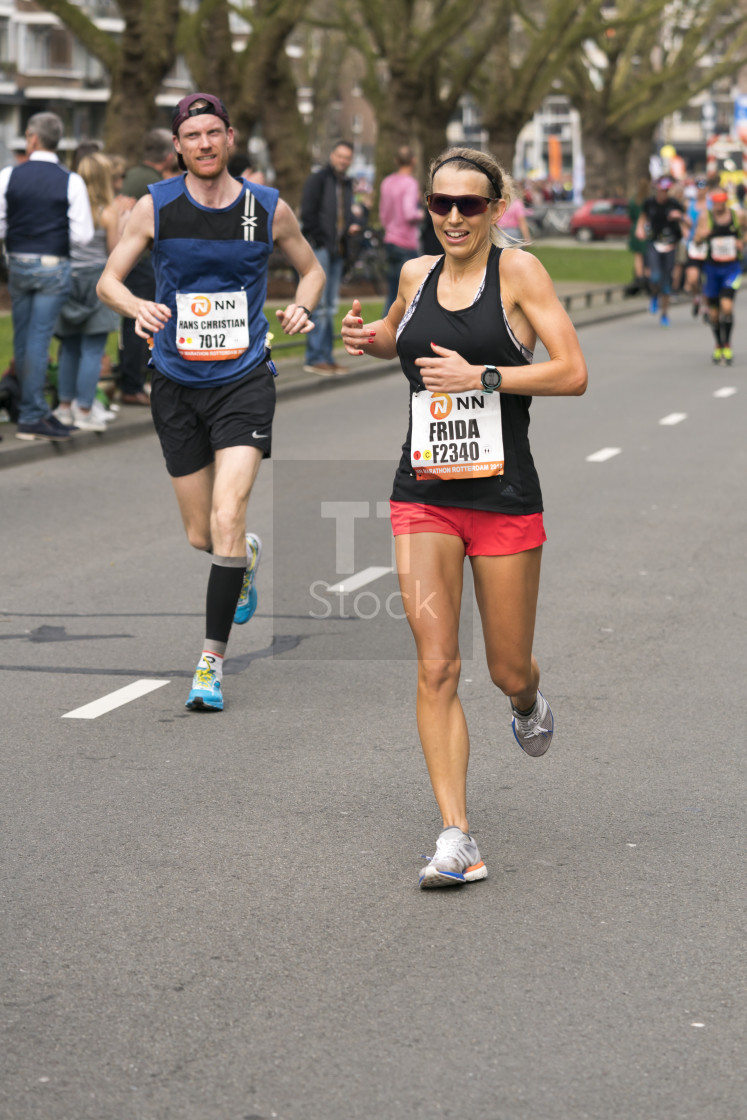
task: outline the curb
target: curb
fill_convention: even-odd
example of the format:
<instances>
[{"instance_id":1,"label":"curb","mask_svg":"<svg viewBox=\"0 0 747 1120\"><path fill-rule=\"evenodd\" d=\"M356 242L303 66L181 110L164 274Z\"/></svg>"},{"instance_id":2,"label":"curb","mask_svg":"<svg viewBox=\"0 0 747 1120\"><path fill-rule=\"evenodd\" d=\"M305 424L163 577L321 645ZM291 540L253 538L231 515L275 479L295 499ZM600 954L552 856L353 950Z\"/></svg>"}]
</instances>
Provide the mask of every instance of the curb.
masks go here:
<instances>
[{"instance_id":1,"label":"curb","mask_svg":"<svg viewBox=\"0 0 747 1120\"><path fill-rule=\"evenodd\" d=\"M0 445L0 469L26 463L60 460L65 456L154 433L154 427L148 410L136 406L122 406L119 416L104 433L77 432L69 443L25 442L15 439L14 424L2 425L4 438ZM345 374L327 378L304 374L300 368L290 369L284 374L282 368L282 355L278 355L281 370L277 385L277 401L339 389L347 385L362 384L397 371L400 367L398 360L386 361L376 360L356 367ZM578 292L560 299L577 329L643 313L646 309L646 300L637 297L613 302L613 295L624 291L621 287ZM583 306L574 311L572 303L583 300Z\"/></svg>"}]
</instances>

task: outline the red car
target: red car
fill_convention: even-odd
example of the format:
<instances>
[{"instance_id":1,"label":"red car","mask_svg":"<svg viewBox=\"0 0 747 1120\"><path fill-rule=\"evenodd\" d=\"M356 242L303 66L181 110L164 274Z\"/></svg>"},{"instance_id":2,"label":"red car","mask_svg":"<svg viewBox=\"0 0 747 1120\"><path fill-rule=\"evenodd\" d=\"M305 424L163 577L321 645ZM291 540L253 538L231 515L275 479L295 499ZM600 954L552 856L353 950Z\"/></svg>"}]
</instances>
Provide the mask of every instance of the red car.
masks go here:
<instances>
[{"instance_id":1,"label":"red car","mask_svg":"<svg viewBox=\"0 0 747 1120\"><path fill-rule=\"evenodd\" d=\"M589 241L609 237L627 237L631 227L631 221L628 212L628 201L623 198L589 199L573 214L570 225L570 231L580 241Z\"/></svg>"}]
</instances>

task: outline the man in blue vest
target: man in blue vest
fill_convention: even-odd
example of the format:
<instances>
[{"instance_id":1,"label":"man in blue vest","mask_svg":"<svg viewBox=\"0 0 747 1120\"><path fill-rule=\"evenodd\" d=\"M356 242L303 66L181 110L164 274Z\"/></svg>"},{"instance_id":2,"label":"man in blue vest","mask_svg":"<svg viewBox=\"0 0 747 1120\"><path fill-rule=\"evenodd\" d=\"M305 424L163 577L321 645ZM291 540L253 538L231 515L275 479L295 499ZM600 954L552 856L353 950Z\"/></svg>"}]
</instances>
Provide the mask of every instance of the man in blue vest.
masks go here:
<instances>
[{"instance_id":1,"label":"man in blue vest","mask_svg":"<svg viewBox=\"0 0 747 1120\"><path fill-rule=\"evenodd\" d=\"M172 120L174 144L185 175L149 185L148 193L137 202L99 282L98 296L121 314L134 319L136 334L153 342L151 410L190 545L212 555L206 601L205 638L186 704L191 710L222 711L222 667L232 622L247 623L256 606L255 576L261 552L259 537L246 531L247 502L262 459L270 455L275 398L274 369L268 345L268 323L264 313L269 256L276 244L299 275L293 301L275 314L284 333L306 335L314 328L310 317L324 285L324 275L291 210L274 188L232 177L227 168L234 136L225 104L211 93L186 95L174 109ZM132 294L125 282L136 260L150 247L157 287L154 301Z\"/></svg>"},{"instance_id":2,"label":"man in blue vest","mask_svg":"<svg viewBox=\"0 0 747 1120\"><path fill-rule=\"evenodd\" d=\"M24 440L68 441L71 431L55 417L44 395L49 349L57 316L68 295L70 283L70 243L86 244L93 238L94 228L88 194L82 178L60 166L56 150L63 133L62 120L54 113L39 113L30 118L25 132L27 161L0 172L0 235L4 240L8 259L9 289L12 302L13 341L15 367L22 389L17 437Z\"/></svg>"}]
</instances>

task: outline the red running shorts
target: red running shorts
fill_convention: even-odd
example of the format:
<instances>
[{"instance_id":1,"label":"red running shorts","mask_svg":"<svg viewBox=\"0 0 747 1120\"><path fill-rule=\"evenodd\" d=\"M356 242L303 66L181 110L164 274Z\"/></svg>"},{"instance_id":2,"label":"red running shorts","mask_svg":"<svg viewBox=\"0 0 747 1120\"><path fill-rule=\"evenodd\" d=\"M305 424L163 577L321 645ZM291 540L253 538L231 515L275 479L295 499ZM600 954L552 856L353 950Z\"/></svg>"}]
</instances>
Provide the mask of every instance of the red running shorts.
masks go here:
<instances>
[{"instance_id":1,"label":"red running shorts","mask_svg":"<svg viewBox=\"0 0 747 1120\"><path fill-rule=\"evenodd\" d=\"M394 536L421 533L436 533L457 536L464 541L466 556L497 556L514 554L541 546L546 540L542 513L526 515L510 515L497 512L396 501L390 501L391 520Z\"/></svg>"}]
</instances>

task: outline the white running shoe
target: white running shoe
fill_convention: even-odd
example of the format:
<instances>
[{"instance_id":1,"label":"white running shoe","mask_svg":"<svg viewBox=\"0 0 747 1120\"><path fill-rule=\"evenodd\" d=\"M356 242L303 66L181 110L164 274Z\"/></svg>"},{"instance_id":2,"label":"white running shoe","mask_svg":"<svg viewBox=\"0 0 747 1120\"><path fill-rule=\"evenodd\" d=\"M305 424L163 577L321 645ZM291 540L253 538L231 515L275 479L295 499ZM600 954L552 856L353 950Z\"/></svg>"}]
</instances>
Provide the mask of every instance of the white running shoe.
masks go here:
<instances>
[{"instance_id":1,"label":"white running shoe","mask_svg":"<svg viewBox=\"0 0 747 1120\"><path fill-rule=\"evenodd\" d=\"M553 714L543 695L538 691L537 698L533 707L527 715L520 714L509 699L513 717L512 726L514 736L520 747L529 755L533 757L539 757L545 754L551 744L554 726Z\"/></svg>"},{"instance_id":2,"label":"white running shoe","mask_svg":"<svg viewBox=\"0 0 747 1120\"><path fill-rule=\"evenodd\" d=\"M57 419L61 423L68 427L73 427L75 423L73 416L72 409L68 406L64 406L60 404L57 408L53 410L53 414Z\"/></svg>"},{"instance_id":3,"label":"white running shoe","mask_svg":"<svg viewBox=\"0 0 747 1120\"><path fill-rule=\"evenodd\" d=\"M94 419L107 423L116 419L116 413L110 409L106 408L98 398L94 398L91 408L91 413Z\"/></svg>"},{"instance_id":4,"label":"white running shoe","mask_svg":"<svg viewBox=\"0 0 747 1120\"><path fill-rule=\"evenodd\" d=\"M72 414L75 427L82 431L106 432L106 424L103 420L97 419L92 408L87 413L82 410L75 400L73 401L71 407Z\"/></svg>"},{"instance_id":5,"label":"white running shoe","mask_svg":"<svg viewBox=\"0 0 747 1120\"><path fill-rule=\"evenodd\" d=\"M438 837L435 854L429 858L429 864L419 872L419 886L424 889L463 885L468 882L487 878L487 870L474 840L469 834L464 833L456 826L451 826L444 829Z\"/></svg>"}]
</instances>

